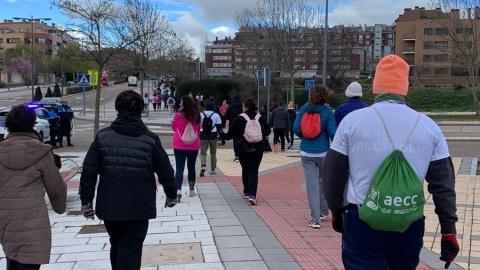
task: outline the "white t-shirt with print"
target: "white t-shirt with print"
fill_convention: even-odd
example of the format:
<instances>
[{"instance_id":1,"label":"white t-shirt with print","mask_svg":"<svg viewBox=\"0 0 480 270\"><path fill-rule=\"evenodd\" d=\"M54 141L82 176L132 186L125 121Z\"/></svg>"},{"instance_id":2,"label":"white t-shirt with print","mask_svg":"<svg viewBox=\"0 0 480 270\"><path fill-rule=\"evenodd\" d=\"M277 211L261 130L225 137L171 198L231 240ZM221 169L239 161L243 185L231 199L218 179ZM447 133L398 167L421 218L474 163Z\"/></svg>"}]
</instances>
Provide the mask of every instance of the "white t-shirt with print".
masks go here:
<instances>
[{"instance_id":1,"label":"white t-shirt with print","mask_svg":"<svg viewBox=\"0 0 480 270\"><path fill-rule=\"evenodd\" d=\"M213 128L211 132L217 132L216 124L217 125L221 125L222 123L221 116L220 118L219 114L212 111L205 111L200 113L201 115L201 123L203 123L203 120L206 114L207 117L211 115L211 119L213 124ZM201 128L201 131L203 131L203 128Z\"/></svg>"},{"instance_id":2,"label":"white t-shirt with print","mask_svg":"<svg viewBox=\"0 0 480 270\"><path fill-rule=\"evenodd\" d=\"M353 112L346 116L338 128L332 144L331 149L348 156L350 173L347 188L347 202L354 204L363 204L373 176L388 155L394 150L391 145L380 119L375 111L371 108L365 108ZM430 162L446 158L450 156L446 139L437 124L427 116L421 113L419 121L411 137L410 142L402 151L408 161L422 181L427 173ZM405 145L408 136L411 132L419 115L419 113L405 105L391 102L381 102L373 105L379 112L383 118L396 148L399 149Z\"/></svg>"}]
</instances>

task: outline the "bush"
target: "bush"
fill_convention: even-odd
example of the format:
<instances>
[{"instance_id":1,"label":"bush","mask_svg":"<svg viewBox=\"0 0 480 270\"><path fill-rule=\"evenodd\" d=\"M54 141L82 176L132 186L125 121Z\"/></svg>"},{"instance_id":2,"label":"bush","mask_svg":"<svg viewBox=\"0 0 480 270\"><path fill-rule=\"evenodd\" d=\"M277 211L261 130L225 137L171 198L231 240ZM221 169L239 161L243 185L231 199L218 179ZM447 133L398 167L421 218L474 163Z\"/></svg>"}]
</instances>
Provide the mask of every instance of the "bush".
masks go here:
<instances>
[{"instance_id":1,"label":"bush","mask_svg":"<svg viewBox=\"0 0 480 270\"><path fill-rule=\"evenodd\" d=\"M45 97L53 97L53 93L50 87L48 87L47 90Z\"/></svg>"},{"instance_id":2,"label":"bush","mask_svg":"<svg viewBox=\"0 0 480 270\"><path fill-rule=\"evenodd\" d=\"M55 84L53 94L54 97L60 97L62 96L59 85L57 84Z\"/></svg>"},{"instance_id":3,"label":"bush","mask_svg":"<svg viewBox=\"0 0 480 270\"><path fill-rule=\"evenodd\" d=\"M6 88L6 84L2 82L0 82L0 88Z\"/></svg>"},{"instance_id":4,"label":"bush","mask_svg":"<svg viewBox=\"0 0 480 270\"><path fill-rule=\"evenodd\" d=\"M194 80L190 80L184 81L177 87L177 91L182 95L187 95L191 92L194 96L198 94L203 94L206 99L212 96L215 98L216 102L220 104L222 100L226 99L228 100L235 96L239 96L243 98L250 97L256 98L256 86L252 86L251 81L249 84L249 80L232 78L230 79L220 79L206 78L208 79Z\"/></svg>"},{"instance_id":5,"label":"bush","mask_svg":"<svg viewBox=\"0 0 480 270\"><path fill-rule=\"evenodd\" d=\"M70 95L80 93L82 93L84 88L85 88L85 91L90 91L94 89L94 87L93 86L90 86L86 87L70 87L66 88L66 95Z\"/></svg>"},{"instance_id":6,"label":"bush","mask_svg":"<svg viewBox=\"0 0 480 270\"><path fill-rule=\"evenodd\" d=\"M42 95L41 89L38 85L37 88L35 90L34 101L40 101L43 97L43 93Z\"/></svg>"}]
</instances>

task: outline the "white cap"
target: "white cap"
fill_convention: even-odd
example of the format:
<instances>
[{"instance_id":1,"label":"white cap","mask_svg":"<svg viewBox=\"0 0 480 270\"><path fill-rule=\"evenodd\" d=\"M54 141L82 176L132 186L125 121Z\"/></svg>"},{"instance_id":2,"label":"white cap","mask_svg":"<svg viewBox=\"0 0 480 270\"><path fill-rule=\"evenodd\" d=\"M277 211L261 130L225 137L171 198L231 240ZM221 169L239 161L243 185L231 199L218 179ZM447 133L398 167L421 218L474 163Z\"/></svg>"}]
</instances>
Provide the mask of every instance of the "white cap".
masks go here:
<instances>
[{"instance_id":1,"label":"white cap","mask_svg":"<svg viewBox=\"0 0 480 270\"><path fill-rule=\"evenodd\" d=\"M354 82L350 83L345 92L345 95L348 97L361 97L363 96L362 91L362 86L357 82Z\"/></svg>"}]
</instances>

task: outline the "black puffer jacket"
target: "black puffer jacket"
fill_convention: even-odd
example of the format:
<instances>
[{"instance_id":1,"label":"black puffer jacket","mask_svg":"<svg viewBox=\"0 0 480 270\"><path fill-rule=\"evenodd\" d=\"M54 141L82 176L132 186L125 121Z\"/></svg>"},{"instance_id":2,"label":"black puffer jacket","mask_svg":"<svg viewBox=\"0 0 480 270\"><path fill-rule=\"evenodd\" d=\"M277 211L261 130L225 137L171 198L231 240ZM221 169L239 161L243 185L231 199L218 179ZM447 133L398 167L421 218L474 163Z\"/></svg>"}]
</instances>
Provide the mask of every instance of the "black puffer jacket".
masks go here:
<instances>
[{"instance_id":1,"label":"black puffer jacket","mask_svg":"<svg viewBox=\"0 0 480 270\"><path fill-rule=\"evenodd\" d=\"M148 130L140 118L129 116L119 116L110 127L103 129L98 133L87 154L84 161L80 184L80 193L82 205L92 202L95 195L95 189L97 182L97 176L100 175L96 205L96 213L99 218L105 220L132 220L151 219L156 217L156 191L155 172L168 198L176 198L176 192L173 169L157 135Z\"/></svg>"},{"instance_id":2,"label":"black puffer jacket","mask_svg":"<svg viewBox=\"0 0 480 270\"><path fill-rule=\"evenodd\" d=\"M263 141L258 143L248 143L243 136L246 127L247 121L243 116L239 115L234 119L225 139L229 140L234 139L234 147L235 151L242 152L252 152L254 151L259 152L263 152L267 149L265 149L266 138L270 133L271 131L264 116L261 116L258 120L260 124L262 129ZM246 111L246 113L250 119L254 119L257 113L258 112Z\"/></svg>"}]
</instances>

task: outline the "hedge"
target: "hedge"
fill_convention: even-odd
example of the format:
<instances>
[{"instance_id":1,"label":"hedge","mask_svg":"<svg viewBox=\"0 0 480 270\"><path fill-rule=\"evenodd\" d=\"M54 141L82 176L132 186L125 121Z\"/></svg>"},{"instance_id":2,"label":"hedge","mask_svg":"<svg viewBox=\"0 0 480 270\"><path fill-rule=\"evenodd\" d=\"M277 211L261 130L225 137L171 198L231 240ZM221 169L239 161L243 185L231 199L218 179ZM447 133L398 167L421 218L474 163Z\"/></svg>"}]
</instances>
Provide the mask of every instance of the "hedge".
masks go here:
<instances>
[{"instance_id":1,"label":"hedge","mask_svg":"<svg viewBox=\"0 0 480 270\"><path fill-rule=\"evenodd\" d=\"M66 95L69 95L74 94L81 93L83 92L83 88L85 88L85 91L90 91L94 89L94 87L93 86L89 86L87 87L70 87L66 88Z\"/></svg>"}]
</instances>

